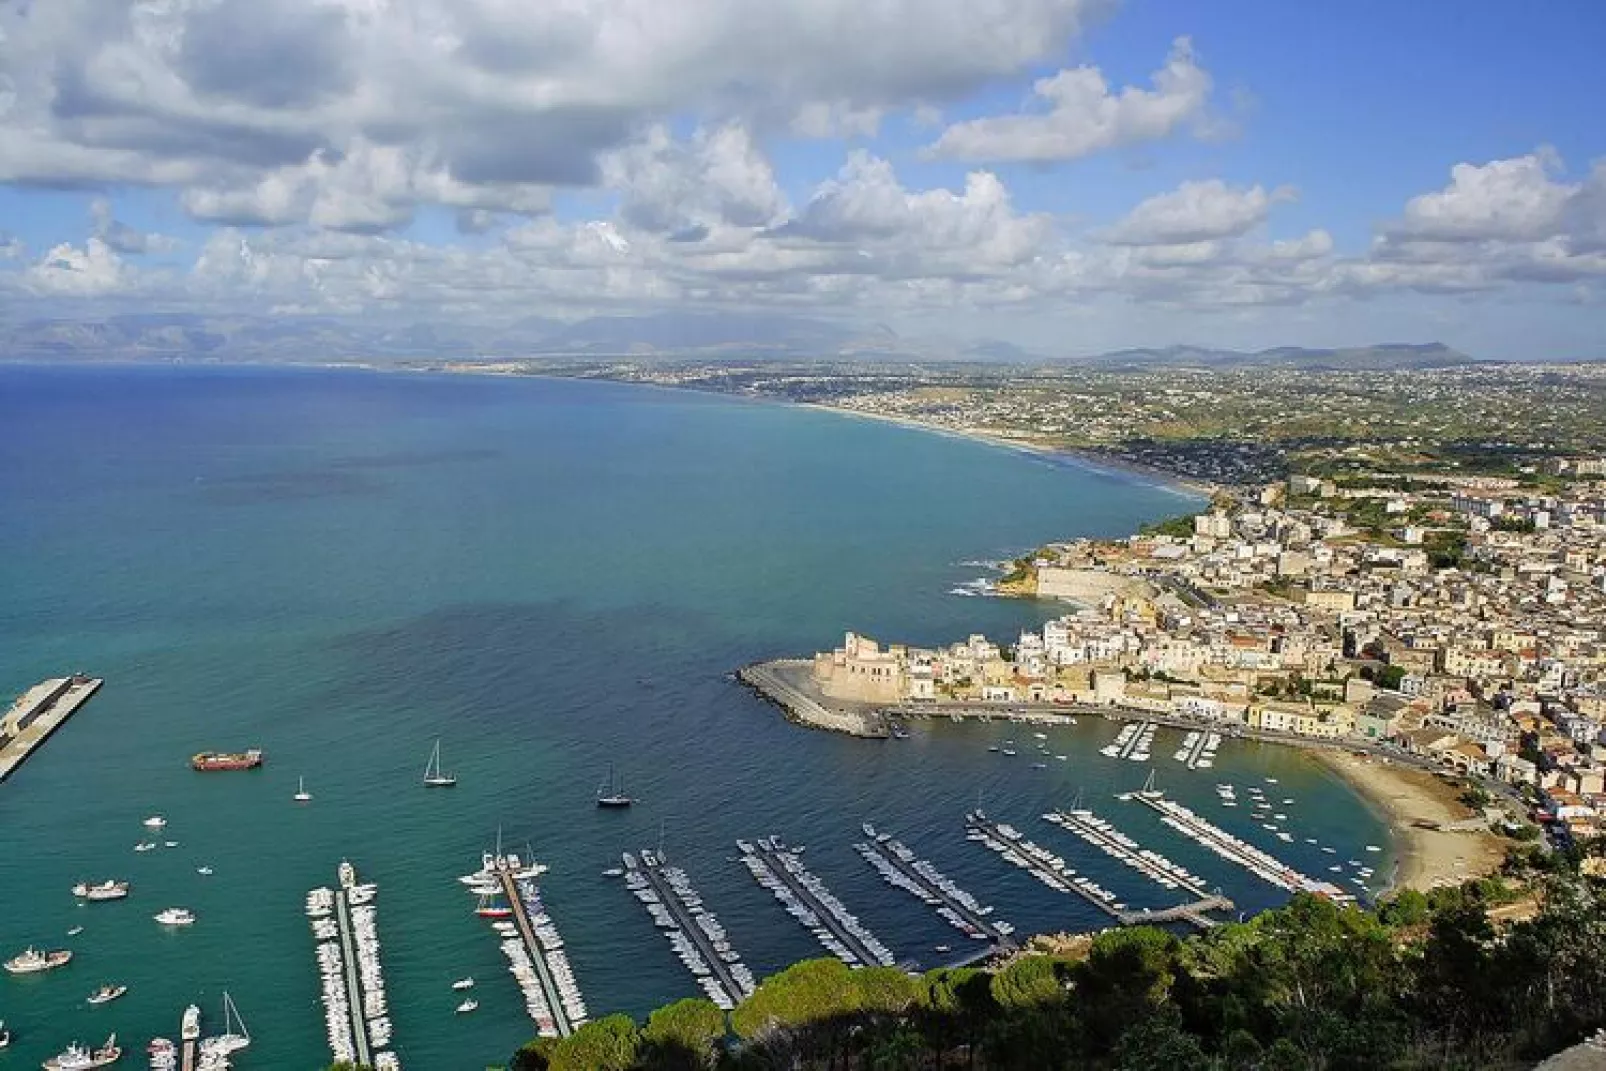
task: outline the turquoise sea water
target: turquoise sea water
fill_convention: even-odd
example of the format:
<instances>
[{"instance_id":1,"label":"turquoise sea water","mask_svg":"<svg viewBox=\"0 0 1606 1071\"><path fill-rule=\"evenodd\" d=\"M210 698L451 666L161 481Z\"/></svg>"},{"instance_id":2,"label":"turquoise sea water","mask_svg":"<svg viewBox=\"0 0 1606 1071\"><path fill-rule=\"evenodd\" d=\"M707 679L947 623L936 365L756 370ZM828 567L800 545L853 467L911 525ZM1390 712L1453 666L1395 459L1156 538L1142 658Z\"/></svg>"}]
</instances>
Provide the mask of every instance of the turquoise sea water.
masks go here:
<instances>
[{"instance_id":1,"label":"turquoise sea water","mask_svg":"<svg viewBox=\"0 0 1606 1071\"><path fill-rule=\"evenodd\" d=\"M1195 502L1133 478L829 413L600 383L259 369L3 367L0 390L0 693L80 668L108 685L0 791L0 955L31 944L75 948L70 967L35 978L0 977L0 1015L17 1033L0 1071L117 1030L136 1056L194 1000L213 1015L228 988L256 1038L241 1068L317 1068L328 1061L303 896L347 857L380 885L379 916L398 1050L408 1068L470 1068L501 1059L532 1032L494 938L456 882L501 830L551 868L542 888L594 1014L644 1011L697 990L638 904L600 871L662 835L758 975L822 951L732 859L734 839L773 832L808 846L809 865L900 955L931 965L966 940L905 894L888 888L849 847L865 819L894 832L1025 930L1095 928L1102 918L965 841L961 816L977 800L1137 906L1165 906L1167 896L1036 817L1075 795L1255 911L1283 895L1172 835L1148 810L1112 799L1146 771L1096 754L1116 728L1094 718L1052 734L1071 761L1032 771L1026 728L917 723L910 741L863 742L798 729L725 676L743 662L831 646L845 629L929 644L984 630L1000 640L1051 615L1053 607L949 594L980 572L964 560L1001 557L1054 537L1118 534ZM1214 770L1189 773L1169 759L1178 737L1162 731L1153 751L1161 784L1222 824L1316 874L1384 839L1378 823L1340 783L1297 752L1229 741ZM1215 801L1214 782L1273 778L1299 840L1288 846ZM186 765L194 750L264 747L268 766L247 774L196 775ZM591 796L613 761L643 802L626 813L598 812ZM134 882L126 902L77 907L70 885L113 875ZM427 793L418 778L437 734L460 787ZM143 817L158 811L180 847L136 855ZM454 1018L451 979L476 975L479 1012ZM165 933L149 916L171 904L198 912L191 930ZM89 1009L83 997L111 980L131 986L122 1001ZM1019 736L1018 759L986 752L987 743ZM315 802L290 802L301 774Z\"/></svg>"}]
</instances>

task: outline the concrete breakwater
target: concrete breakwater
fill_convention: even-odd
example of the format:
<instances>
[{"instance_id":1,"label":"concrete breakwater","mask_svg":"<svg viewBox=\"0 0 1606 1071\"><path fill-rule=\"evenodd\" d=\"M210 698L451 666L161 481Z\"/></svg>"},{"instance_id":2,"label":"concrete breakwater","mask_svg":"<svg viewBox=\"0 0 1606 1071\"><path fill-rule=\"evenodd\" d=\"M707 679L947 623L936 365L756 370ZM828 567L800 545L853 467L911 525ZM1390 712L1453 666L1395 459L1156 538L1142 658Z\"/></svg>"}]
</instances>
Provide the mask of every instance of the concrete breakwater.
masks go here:
<instances>
[{"instance_id":1,"label":"concrete breakwater","mask_svg":"<svg viewBox=\"0 0 1606 1071\"><path fill-rule=\"evenodd\" d=\"M737 671L738 680L782 709L790 720L803 725L863 737L882 738L890 735L885 719L877 710L865 705L847 704L827 699L812 681L812 660L791 659L754 663Z\"/></svg>"},{"instance_id":2,"label":"concrete breakwater","mask_svg":"<svg viewBox=\"0 0 1606 1071\"><path fill-rule=\"evenodd\" d=\"M100 679L75 674L71 677L49 679L27 690L0 719L0 781L4 780L28 758L30 754L58 729L104 682Z\"/></svg>"}]
</instances>

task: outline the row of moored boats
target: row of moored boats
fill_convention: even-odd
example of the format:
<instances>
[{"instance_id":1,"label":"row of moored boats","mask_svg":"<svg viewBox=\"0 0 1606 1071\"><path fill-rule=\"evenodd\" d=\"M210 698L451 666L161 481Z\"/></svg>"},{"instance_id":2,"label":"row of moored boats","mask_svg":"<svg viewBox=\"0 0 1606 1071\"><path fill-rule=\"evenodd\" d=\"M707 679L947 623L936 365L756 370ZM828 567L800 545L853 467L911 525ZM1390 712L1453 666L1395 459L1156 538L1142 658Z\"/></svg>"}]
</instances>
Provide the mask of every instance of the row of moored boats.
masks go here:
<instances>
[{"instance_id":1,"label":"row of moored boats","mask_svg":"<svg viewBox=\"0 0 1606 1071\"><path fill-rule=\"evenodd\" d=\"M1012 864L1025 870L1047 886L1055 890L1080 896L1103 907L1106 911L1117 912L1126 910L1126 905L1118 900L1115 894L1069 866L1064 859L1029 840L1015 828L1005 823L994 823L978 810L966 815L967 839L983 844Z\"/></svg>"},{"instance_id":2,"label":"row of moored boats","mask_svg":"<svg viewBox=\"0 0 1606 1071\"><path fill-rule=\"evenodd\" d=\"M639 863L633 854L623 852L621 873L631 894L645 906L655 926L664 931L672 949L712 1002L727 1011L755 990L756 981L731 944L723 926L705 904L683 869L667 864L659 851L644 849Z\"/></svg>"},{"instance_id":3,"label":"row of moored boats","mask_svg":"<svg viewBox=\"0 0 1606 1071\"><path fill-rule=\"evenodd\" d=\"M813 933L822 946L850 966L890 966L895 962L892 953L860 920L843 905L822 881L802 865L796 850L788 847L777 837L771 835L756 842L737 841L742 861L760 884L769 890L790 914Z\"/></svg>"},{"instance_id":4,"label":"row of moored boats","mask_svg":"<svg viewBox=\"0 0 1606 1071\"><path fill-rule=\"evenodd\" d=\"M994 908L982 904L970 893L951 880L928 861L920 858L902 842L876 830L873 825L866 823L862 826L868 840L854 845L855 849L882 877L886 884L907 891L935 909L940 917L973 939L986 940L1009 936L1015 929L1010 923L989 917Z\"/></svg>"}]
</instances>

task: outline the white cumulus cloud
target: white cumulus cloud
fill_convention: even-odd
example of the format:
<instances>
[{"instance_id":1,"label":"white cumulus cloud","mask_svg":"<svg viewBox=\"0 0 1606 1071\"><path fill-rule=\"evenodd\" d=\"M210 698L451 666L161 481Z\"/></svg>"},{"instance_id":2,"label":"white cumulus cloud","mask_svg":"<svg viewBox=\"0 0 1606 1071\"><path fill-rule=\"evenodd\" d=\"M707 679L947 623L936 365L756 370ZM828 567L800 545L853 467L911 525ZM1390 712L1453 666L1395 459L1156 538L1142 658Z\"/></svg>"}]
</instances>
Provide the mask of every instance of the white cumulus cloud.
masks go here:
<instances>
[{"instance_id":1,"label":"white cumulus cloud","mask_svg":"<svg viewBox=\"0 0 1606 1071\"><path fill-rule=\"evenodd\" d=\"M1197 64L1189 38L1177 38L1164 66L1153 75L1153 88L1127 87L1113 91L1100 70L1088 66L1066 69L1034 83L1034 111L966 120L949 126L928 149L931 155L969 160L1046 161L1075 159L1115 147L1168 137L1188 122L1202 118L1212 90L1212 76Z\"/></svg>"}]
</instances>

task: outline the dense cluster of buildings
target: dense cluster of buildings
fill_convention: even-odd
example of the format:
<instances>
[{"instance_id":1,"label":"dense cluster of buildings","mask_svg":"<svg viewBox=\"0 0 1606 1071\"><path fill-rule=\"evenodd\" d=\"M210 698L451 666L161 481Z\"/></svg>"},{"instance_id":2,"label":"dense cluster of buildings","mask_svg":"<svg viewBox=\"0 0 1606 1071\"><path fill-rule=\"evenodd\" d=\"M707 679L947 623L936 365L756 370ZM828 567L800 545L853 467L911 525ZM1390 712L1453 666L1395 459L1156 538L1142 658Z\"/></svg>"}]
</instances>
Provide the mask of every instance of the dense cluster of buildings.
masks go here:
<instances>
[{"instance_id":1,"label":"dense cluster of buildings","mask_svg":"<svg viewBox=\"0 0 1606 1071\"><path fill-rule=\"evenodd\" d=\"M849 633L841 648L816 656L815 680L830 698L888 704L1091 704L1231 723L1261 731L1341 741L1385 741L1459 771L1535 787L1557 821L1592 826L1606 808L1606 485L1574 482L1563 494L1533 495L1504 479L1435 480L1422 491L1396 477L1367 488L1297 477L1226 502L1192 519L1192 532L1052 545L1030 564L1037 595L1069 599L1080 608L1002 647L979 635L942 647L886 646Z\"/></svg>"}]
</instances>

